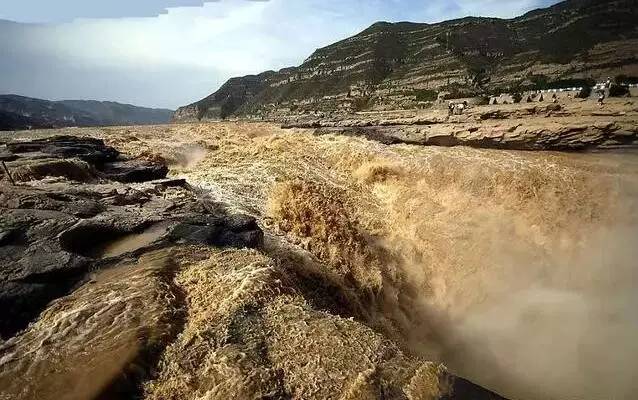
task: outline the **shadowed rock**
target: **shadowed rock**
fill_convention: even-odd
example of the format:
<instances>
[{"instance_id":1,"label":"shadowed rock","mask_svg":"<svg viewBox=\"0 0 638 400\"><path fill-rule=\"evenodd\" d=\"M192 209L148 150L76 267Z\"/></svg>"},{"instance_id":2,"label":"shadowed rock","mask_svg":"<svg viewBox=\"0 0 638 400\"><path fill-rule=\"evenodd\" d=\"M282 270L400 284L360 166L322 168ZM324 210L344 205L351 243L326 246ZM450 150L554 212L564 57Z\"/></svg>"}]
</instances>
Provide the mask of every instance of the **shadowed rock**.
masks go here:
<instances>
[{"instance_id":1,"label":"shadowed rock","mask_svg":"<svg viewBox=\"0 0 638 400\"><path fill-rule=\"evenodd\" d=\"M18 182L25 182L54 177L68 180L56 183L40 182L37 187L9 185L7 178L0 181L0 265L0 304L6 316L0 323L0 336L8 337L24 327L52 300L63 295L84 279L89 270L107 265L104 260L120 258L128 254L134 255L180 243L239 247L259 247L263 240L263 234L253 218L228 214L221 206L198 198L184 182L161 181L156 184L143 182L165 177L168 169L163 165L130 161L111 161L120 153L96 139L65 136L27 142L9 143L7 147L16 159L9 164ZM132 187L119 182L135 183Z\"/></svg>"},{"instance_id":2,"label":"shadowed rock","mask_svg":"<svg viewBox=\"0 0 638 400\"><path fill-rule=\"evenodd\" d=\"M102 139L89 138L85 137L81 138L73 136L56 136L50 138L34 140L25 142L11 142L6 145L9 152L16 154L32 153L37 152L51 156L61 158L78 158L92 164L99 164L110 161L113 161L119 156L119 152L113 148L105 145Z\"/></svg>"},{"instance_id":3,"label":"shadowed rock","mask_svg":"<svg viewBox=\"0 0 638 400\"><path fill-rule=\"evenodd\" d=\"M102 176L108 179L125 183L137 183L161 179L165 178L168 172L168 168L164 165L154 163L135 161L115 161L117 162L106 163L102 169Z\"/></svg>"}]
</instances>

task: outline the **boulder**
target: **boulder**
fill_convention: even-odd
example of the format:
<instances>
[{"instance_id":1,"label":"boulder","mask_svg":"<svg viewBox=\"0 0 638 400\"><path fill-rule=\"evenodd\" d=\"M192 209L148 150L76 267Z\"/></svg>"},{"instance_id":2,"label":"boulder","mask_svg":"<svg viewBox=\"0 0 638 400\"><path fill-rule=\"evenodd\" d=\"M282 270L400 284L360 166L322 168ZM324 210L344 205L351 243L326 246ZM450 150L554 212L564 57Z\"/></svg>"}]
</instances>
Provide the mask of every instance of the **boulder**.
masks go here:
<instances>
[{"instance_id":1,"label":"boulder","mask_svg":"<svg viewBox=\"0 0 638 400\"><path fill-rule=\"evenodd\" d=\"M7 149L14 154L18 154L38 152L59 158L78 158L92 164L99 164L117 159L119 152L113 148L104 144L103 140L94 138L67 136L54 136L56 137L27 141L23 141L11 142L7 144Z\"/></svg>"},{"instance_id":2,"label":"boulder","mask_svg":"<svg viewBox=\"0 0 638 400\"><path fill-rule=\"evenodd\" d=\"M89 182L93 181L97 178L93 167L86 162L78 159L43 159L30 162L24 162L16 161L6 164L13 178L17 182L25 182L35 180L40 180L46 177L62 177L71 180L81 182Z\"/></svg>"},{"instance_id":3,"label":"boulder","mask_svg":"<svg viewBox=\"0 0 638 400\"><path fill-rule=\"evenodd\" d=\"M168 172L168 168L164 165L149 162L137 161L116 161L116 162L105 163L101 171L101 176L107 179L119 182L128 183L137 183L161 179L165 178Z\"/></svg>"}]
</instances>

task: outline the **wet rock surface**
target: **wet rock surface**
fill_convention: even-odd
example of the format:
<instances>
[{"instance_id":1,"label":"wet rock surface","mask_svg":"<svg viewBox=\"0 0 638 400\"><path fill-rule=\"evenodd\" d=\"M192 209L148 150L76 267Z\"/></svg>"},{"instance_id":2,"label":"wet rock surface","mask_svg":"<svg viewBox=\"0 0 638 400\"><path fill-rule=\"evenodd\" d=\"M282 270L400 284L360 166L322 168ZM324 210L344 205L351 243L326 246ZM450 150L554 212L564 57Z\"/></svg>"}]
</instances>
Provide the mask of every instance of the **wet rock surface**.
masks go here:
<instances>
[{"instance_id":1,"label":"wet rock surface","mask_svg":"<svg viewBox=\"0 0 638 400\"><path fill-rule=\"evenodd\" d=\"M52 302L36 321L20 334L0 344L2 359L0 366L0 399L91 399L138 398L137 382L146 378L149 368L161 352L165 342L170 341L181 327L181 316L178 297L171 284L176 264L170 254L179 253L172 249L164 249L147 253L135 260L125 260L111 267L94 272L89 281L75 290L69 295Z\"/></svg>"},{"instance_id":2,"label":"wet rock surface","mask_svg":"<svg viewBox=\"0 0 638 400\"><path fill-rule=\"evenodd\" d=\"M103 164L103 163L116 160L119 155L118 151L111 147L106 146L102 140L91 138L80 138L72 136L58 136L50 138L28 141L10 142L6 144L6 149L11 153L25 157L32 156L33 153L39 153L53 157L66 158L77 158L95 164Z\"/></svg>"},{"instance_id":3,"label":"wet rock surface","mask_svg":"<svg viewBox=\"0 0 638 400\"><path fill-rule=\"evenodd\" d=\"M166 166L131 160L115 161L119 153L99 140L87 138L56 137L51 139L9 143L5 148L16 160L7 163L8 170L21 185L11 185L4 171L0 183L0 293L0 306L6 313L0 324L0 335L7 338L26 326L52 300L66 293L83 280L89 271L110 265L112 259L180 243L240 247L259 247L264 236L252 217L228 214L220 205L200 197L183 181L151 180L166 177ZM116 181L137 183L124 184Z\"/></svg>"},{"instance_id":4,"label":"wet rock surface","mask_svg":"<svg viewBox=\"0 0 638 400\"><path fill-rule=\"evenodd\" d=\"M165 178L168 172L168 168L165 166L146 162L132 161L117 161L106 164L102 170L102 174L105 178L120 182L129 183L136 183L148 181Z\"/></svg>"}]
</instances>

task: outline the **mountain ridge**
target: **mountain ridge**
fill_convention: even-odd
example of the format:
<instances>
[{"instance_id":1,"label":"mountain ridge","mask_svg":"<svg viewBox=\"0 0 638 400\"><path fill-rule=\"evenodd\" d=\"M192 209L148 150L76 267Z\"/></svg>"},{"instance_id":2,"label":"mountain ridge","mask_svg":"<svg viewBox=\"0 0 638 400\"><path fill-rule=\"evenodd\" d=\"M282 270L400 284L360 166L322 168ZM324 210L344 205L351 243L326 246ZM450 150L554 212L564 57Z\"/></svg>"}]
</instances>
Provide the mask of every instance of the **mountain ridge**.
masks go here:
<instances>
[{"instance_id":1,"label":"mountain ridge","mask_svg":"<svg viewBox=\"0 0 638 400\"><path fill-rule=\"evenodd\" d=\"M56 128L78 126L141 125L169 123L173 110L142 107L110 101L84 100L67 100L53 101L12 94L0 95L0 130L16 130L42 128Z\"/></svg>"},{"instance_id":2,"label":"mountain ridge","mask_svg":"<svg viewBox=\"0 0 638 400\"><path fill-rule=\"evenodd\" d=\"M300 66L229 79L218 91L203 99L178 109L172 118L175 122L236 117L275 119L294 113L349 112L371 109L416 108L442 94L451 97L475 96L491 92L537 88L551 82L563 80L587 83L615 74L638 75L638 32L635 21L638 17L638 3L634 0L568 0L546 8L532 10L516 18L468 17L436 23L390 22L379 21L357 34L316 50Z\"/></svg>"}]
</instances>

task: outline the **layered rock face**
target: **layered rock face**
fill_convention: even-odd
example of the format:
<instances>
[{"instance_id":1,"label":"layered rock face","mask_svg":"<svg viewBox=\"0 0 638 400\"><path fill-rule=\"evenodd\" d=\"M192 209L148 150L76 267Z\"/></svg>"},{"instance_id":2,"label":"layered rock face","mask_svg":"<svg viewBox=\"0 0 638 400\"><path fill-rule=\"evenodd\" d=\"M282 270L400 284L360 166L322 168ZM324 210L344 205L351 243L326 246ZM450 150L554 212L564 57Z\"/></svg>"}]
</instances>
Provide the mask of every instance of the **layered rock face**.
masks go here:
<instances>
[{"instance_id":1,"label":"layered rock face","mask_svg":"<svg viewBox=\"0 0 638 400\"><path fill-rule=\"evenodd\" d=\"M184 181L163 179L169 170L164 166L152 163L119 159L119 152L98 139L61 136L49 139L9 143L1 156L6 166L0 175L4 184L0 188L0 257L3 266L0 272L0 304L5 310L5 316L0 323L0 337L6 338L23 328L53 299L65 295L72 287L85 279L90 270L115 264L122 255L150 248L162 248L177 242L257 247L263 235L253 219L240 215L226 215L221 207L197 198Z\"/></svg>"},{"instance_id":2,"label":"layered rock face","mask_svg":"<svg viewBox=\"0 0 638 400\"><path fill-rule=\"evenodd\" d=\"M361 136L387 144L403 143L421 145L432 145L449 147L460 146L521 150L541 150L580 151L603 149L635 148L638 144L638 111L631 101L625 102L620 99L605 105L602 110L591 102L584 101L580 103L537 105L521 105L471 107L461 115L447 115L441 110L424 113L409 111L386 113L360 113L346 117L301 118L291 119L283 128L314 128L317 134L337 133L354 136Z\"/></svg>"},{"instance_id":3,"label":"layered rock face","mask_svg":"<svg viewBox=\"0 0 638 400\"><path fill-rule=\"evenodd\" d=\"M267 72L259 75L252 75L240 78L234 78L225 83L218 91L197 103L178 109L173 116L173 120L186 121L194 121L204 119L223 119L231 115L245 104L253 100L255 96L267 87L267 79L276 74L273 72Z\"/></svg>"},{"instance_id":4,"label":"layered rock face","mask_svg":"<svg viewBox=\"0 0 638 400\"><path fill-rule=\"evenodd\" d=\"M635 50L638 46L638 32L634 24L638 16L638 8L633 0L569 0L546 9L537 10L511 20L472 17L435 24L378 22L357 35L316 51L301 66L258 75L230 79L219 91L200 101L179 109L174 115L174 121L183 121L244 116L273 119L294 113L314 113L391 108L415 108L427 101L435 100L439 93L446 92L454 96L466 96L508 88L532 88L550 84L576 84L609 76L638 74L638 60Z\"/></svg>"}]
</instances>

